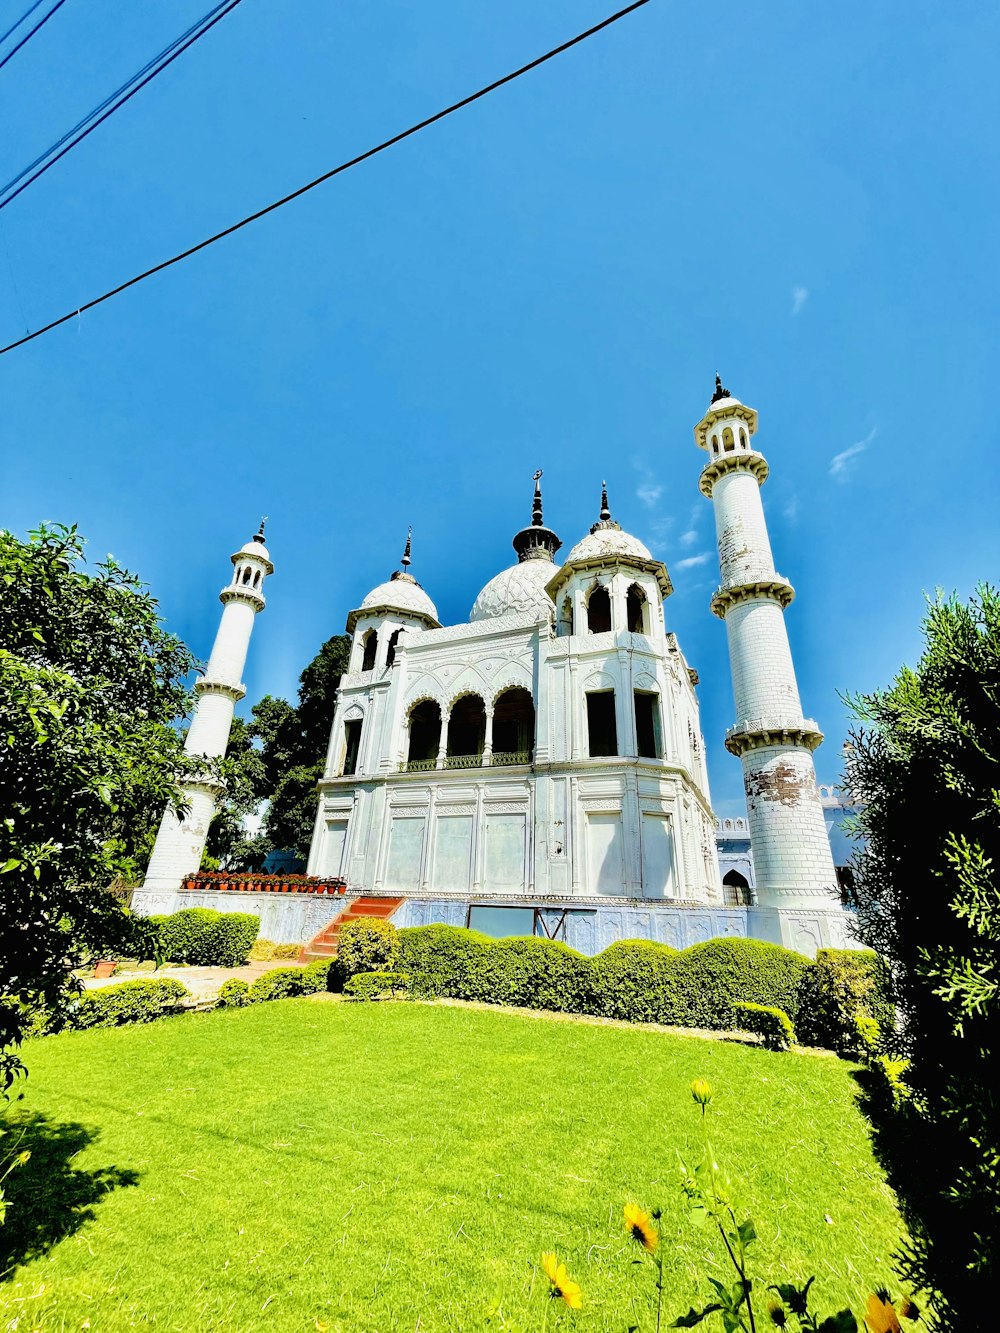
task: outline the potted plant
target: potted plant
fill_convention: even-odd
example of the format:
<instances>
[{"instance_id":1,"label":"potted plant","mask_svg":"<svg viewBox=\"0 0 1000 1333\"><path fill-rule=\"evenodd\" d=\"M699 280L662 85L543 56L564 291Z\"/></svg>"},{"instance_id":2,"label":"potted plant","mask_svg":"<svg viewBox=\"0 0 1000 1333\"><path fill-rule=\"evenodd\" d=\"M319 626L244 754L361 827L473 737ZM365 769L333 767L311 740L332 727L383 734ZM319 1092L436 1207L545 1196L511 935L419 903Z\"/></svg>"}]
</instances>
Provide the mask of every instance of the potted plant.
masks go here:
<instances>
[{"instance_id":1,"label":"potted plant","mask_svg":"<svg viewBox=\"0 0 1000 1333\"><path fill-rule=\"evenodd\" d=\"M118 960L105 958L95 961L93 975L95 979L109 978L114 975L118 965Z\"/></svg>"}]
</instances>

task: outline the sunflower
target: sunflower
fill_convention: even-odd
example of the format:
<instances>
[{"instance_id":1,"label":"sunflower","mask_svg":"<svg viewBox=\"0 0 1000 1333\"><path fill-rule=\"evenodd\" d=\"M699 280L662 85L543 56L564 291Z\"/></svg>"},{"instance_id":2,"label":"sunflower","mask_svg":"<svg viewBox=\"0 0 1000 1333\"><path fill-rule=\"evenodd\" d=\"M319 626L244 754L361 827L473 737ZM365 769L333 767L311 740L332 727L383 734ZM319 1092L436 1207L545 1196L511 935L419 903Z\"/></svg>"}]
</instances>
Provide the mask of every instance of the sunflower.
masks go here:
<instances>
[{"instance_id":1,"label":"sunflower","mask_svg":"<svg viewBox=\"0 0 1000 1333\"><path fill-rule=\"evenodd\" d=\"M652 1253L656 1250L658 1243L658 1237L648 1214L634 1204L628 1204L624 1210L625 1229L635 1241L643 1246L646 1251Z\"/></svg>"},{"instance_id":2,"label":"sunflower","mask_svg":"<svg viewBox=\"0 0 1000 1333\"><path fill-rule=\"evenodd\" d=\"M561 1298L570 1309L577 1310L582 1306L581 1286L569 1277L565 1264L558 1262L554 1252L543 1252L541 1256L542 1267L552 1286L552 1296Z\"/></svg>"}]
</instances>

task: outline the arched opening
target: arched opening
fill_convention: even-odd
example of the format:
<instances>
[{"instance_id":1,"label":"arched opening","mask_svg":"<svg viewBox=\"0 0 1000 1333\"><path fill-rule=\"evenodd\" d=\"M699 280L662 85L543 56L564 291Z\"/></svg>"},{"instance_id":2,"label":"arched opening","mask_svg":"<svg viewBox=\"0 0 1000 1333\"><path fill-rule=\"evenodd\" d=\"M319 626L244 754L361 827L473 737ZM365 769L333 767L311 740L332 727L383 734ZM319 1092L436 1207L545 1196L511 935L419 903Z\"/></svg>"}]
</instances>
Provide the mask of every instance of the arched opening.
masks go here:
<instances>
[{"instance_id":1,"label":"arched opening","mask_svg":"<svg viewBox=\"0 0 1000 1333\"><path fill-rule=\"evenodd\" d=\"M402 631L401 629L396 629L390 636L387 647L386 660L386 667L391 668L394 664L398 640Z\"/></svg>"},{"instance_id":2,"label":"arched opening","mask_svg":"<svg viewBox=\"0 0 1000 1333\"><path fill-rule=\"evenodd\" d=\"M251 570L249 564L243 572L243 583L250 583L250 578Z\"/></svg>"},{"instance_id":3,"label":"arched opening","mask_svg":"<svg viewBox=\"0 0 1000 1333\"><path fill-rule=\"evenodd\" d=\"M645 691L635 691L633 696L636 727L637 753L638 757L654 759L662 759L662 739L659 697L656 693Z\"/></svg>"},{"instance_id":4,"label":"arched opening","mask_svg":"<svg viewBox=\"0 0 1000 1333\"><path fill-rule=\"evenodd\" d=\"M261 571L259 570L254 574L253 584L254 588L259 587L261 578Z\"/></svg>"},{"instance_id":5,"label":"arched opening","mask_svg":"<svg viewBox=\"0 0 1000 1333\"><path fill-rule=\"evenodd\" d=\"M719 440L717 435L713 435L711 441L712 449L713 453L719 453Z\"/></svg>"},{"instance_id":6,"label":"arched opening","mask_svg":"<svg viewBox=\"0 0 1000 1333\"><path fill-rule=\"evenodd\" d=\"M440 747L441 719L441 710L437 702L432 700L422 700L411 708L408 720L409 739L408 744L407 771L432 770L436 765Z\"/></svg>"},{"instance_id":7,"label":"arched opening","mask_svg":"<svg viewBox=\"0 0 1000 1333\"><path fill-rule=\"evenodd\" d=\"M649 610L648 601L644 590L639 584L633 584L627 589L626 600L626 611L627 627L630 632L645 634L649 634Z\"/></svg>"},{"instance_id":8,"label":"arched opening","mask_svg":"<svg viewBox=\"0 0 1000 1333\"><path fill-rule=\"evenodd\" d=\"M558 624L558 637L570 637L574 633L573 618L573 606L571 597L567 595L561 603Z\"/></svg>"},{"instance_id":9,"label":"arched opening","mask_svg":"<svg viewBox=\"0 0 1000 1333\"><path fill-rule=\"evenodd\" d=\"M478 695L464 695L452 705L449 723L446 766L450 768L481 767L485 740L485 704Z\"/></svg>"},{"instance_id":10,"label":"arched opening","mask_svg":"<svg viewBox=\"0 0 1000 1333\"><path fill-rule=\"evenodd\" d=\"M609 593L607 588L601 585L597 585L592 589L587 602L588 631L592 634L597 634L610 631L612 627L611 618L611 602Z\"/></svg>"},{"instance_id":11,"label":"arched opening","mask_svg":"<svg viewBox=\"0 0 1000 1333\"><path fill-rule=\"evenodd\" d=\"M731 870L723 877L724 901L726 906L742 906L750 904L750 893L749 884L746 878L736 870Z\"/></svg>"},{"instance_id":12,"label":"arched opening","mask_svg":"<svg viewBox=\"0 0 1000 1333\"><path fill-rule=\"evenodd\" d=\"M533 754L535 726L535 711L532 696L528 690L520 687L514 687L501 693L495 702L492 735L493 752L491 762L494 766L499 765L530 763Z\"/></svg>"},{"instance_id":13,"label":"arched opening","mask_svg":"<svg viewBox=\"0 0 1000 1333\"><path fill-rule=\"evenodd\" d=\"M740 428L740 444L742 449L748 449L748 441L745 429Z\"/></svg>"},{"instance_id":14,"label":"arched opening","mask_svg":"<svg viewBox=\"0 0 1000 1333\"><path fill-rule=\"evenodd\" d=\"M356 774L358 766L363 718L353 718L345 721L345 740L344 761L342 769L342 775L347 776Z\"/></svg>"},{"instance_id":15,"label":"arched opening","mask_svg":"<svg viewBox=\"0 0 1000 1333\"><path fill-rule=\"evenodd\" d=\"M723 447L725 452L730 452L734 450L735 446L733 432L731 428L727 427L723 429Z\"/></svg>"},{"instance_id":16,"label":"arched opening","mask_svg":"<svg viewBox=\"0 0 1000 1333\"><path fill-rule=\"evenodd\" d=\"M370 629L362 636L363 654L361 670L366 671L374 670L377 651L377 635L375 629Z\"/></svg>"}]
</instances>

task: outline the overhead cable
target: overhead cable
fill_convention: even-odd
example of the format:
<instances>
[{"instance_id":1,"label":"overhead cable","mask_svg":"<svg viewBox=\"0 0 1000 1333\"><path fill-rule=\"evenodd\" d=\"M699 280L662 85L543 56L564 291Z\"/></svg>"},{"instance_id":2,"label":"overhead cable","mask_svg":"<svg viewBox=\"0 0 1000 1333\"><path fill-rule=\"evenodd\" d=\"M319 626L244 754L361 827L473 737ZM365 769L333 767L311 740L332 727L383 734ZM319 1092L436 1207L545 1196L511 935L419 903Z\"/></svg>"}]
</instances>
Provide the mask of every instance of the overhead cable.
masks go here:
<instances>
[{"instance_id":1,"label":"overhead cable","mask_svg":"<svg viewBox=\"0 0 1000 1333\"><path fill-rule=\"evenodd\" d=\"M242 0L222 0L217 5L148 62L48 149L0 188L0 210L5 207L106 120L238 5Z\"/></svg>"},{"instance_id":2,"label":"overhead cable","mask_svg":"<svg viewBox=\"0 0 1000 1333\"><path fill-rule=\"evenodd\" d=\"M34 0L34 3L0 36L0 45L45 1L43 0Z\"/></svg>"},{"instance_id":3,"label":"overhead cable","mask_svg":"<svg viewBox=\"0 0 1000 1333\"><path fill-rule=\"evenodd\" d=\"M0 356L14 350L71 320L143 281L188 258L291 202L338 175L367 160L477 101L591 37L647 4L650 0L635 0L631 4L521 67L360 154L340 164L295 190L198 243L142 272L99 296L0 349Z\"/></svg>"},{"instance_id":4,"label":"overhead cable","mask_svg":"<svg viewBox=\"0 0 1000 1333\"><path fill-rule=\"evenodd\" d=\"M48 21L65 2L65 0L57 0L53 6L7 55L0 59L0 70L4 67L13 57ZM10 29L7 35L20 25L27 16L27 13ZM37 5L28 11L29 15Z\"/></svg>"}]
</instances>

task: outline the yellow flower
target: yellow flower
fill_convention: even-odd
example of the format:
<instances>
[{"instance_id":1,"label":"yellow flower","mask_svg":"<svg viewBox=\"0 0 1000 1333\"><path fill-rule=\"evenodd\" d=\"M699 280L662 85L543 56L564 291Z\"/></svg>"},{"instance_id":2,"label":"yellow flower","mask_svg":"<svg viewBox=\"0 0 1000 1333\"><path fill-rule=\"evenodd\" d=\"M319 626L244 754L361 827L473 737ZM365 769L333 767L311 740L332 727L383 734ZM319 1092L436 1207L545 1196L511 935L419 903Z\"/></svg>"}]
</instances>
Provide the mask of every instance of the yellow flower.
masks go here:
<instances>
[{"instance_id":1,"label":"yellow flower","mask_svg":"<svg viewBox=\"0 0 1000 1333\"><path fill-rule=\"evenodd\" d=\"M658 1237L648 1214L634 1204L628 1204L624 1210L625 1229L634 1240L643 1246L648 1252L652 1253L656 1250L658 1243Z\"/></svg>"},{"instance_id":2,"label":"yellow flower","mask_svg":"<svg viewBox=\"0 0 1000 1333\"><path fill-rule=\"evenodd\" d=\"M895 1309L890 1301L872 1293L868 1298L865 1316L865 1323L871 1333L901 1333L901 1329Z\"/></svg>"},{"instance_id":3,"label":"yellow flower","mask_svg":"<svg viewBox=\"0 0 1000 1333\"><path fill-rule=\"evenodd\" d=\"M694 1100L700 1105L704 1107L711 1101L713 1094L712 1088L708 1081L702 1078L694 1080L691 1086L691 1092Z\"/></svg>"},{"instance_id":4,"label":"yellow flower","mask_svg":"<svg viewBox=\"0 0 1000 1333\"><path fill-rule=\"evenodd\" d=\"M577 1310L582 1307L581 1285L569 1278L565 1264L558 1262L554 1252L543 1252L541 1256L542 1266L553 1288L552 1296L561 1298L570 1309Z\"/></svg>"}]
</instances>

